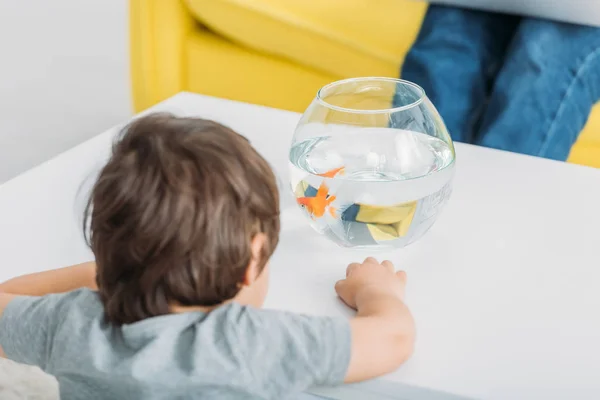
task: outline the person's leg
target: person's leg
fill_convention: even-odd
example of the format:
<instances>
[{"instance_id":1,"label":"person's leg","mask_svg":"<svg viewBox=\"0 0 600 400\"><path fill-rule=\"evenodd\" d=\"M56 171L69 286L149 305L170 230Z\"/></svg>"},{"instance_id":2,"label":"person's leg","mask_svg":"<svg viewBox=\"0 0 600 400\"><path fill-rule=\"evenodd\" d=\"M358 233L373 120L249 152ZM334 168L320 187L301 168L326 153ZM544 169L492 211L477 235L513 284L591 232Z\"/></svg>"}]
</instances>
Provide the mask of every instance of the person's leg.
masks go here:
<instances>
[{"instance_id":1,"label":"person's leg","mask_svg":"<svg viewBox=\"0 0 600 400\"><path fill-rule=\"evenodd\" d=\"M542 20L524 19L517 32L507 54L505 63L499 74L476 143L484 146L560 160L566 159L574 142L585 124L594 103L600 99L600 29Z\"/></svg>"},{"instance_id":2,"label":"person's leg","mask_svg":"<svg viewBox=\"0 0 600 400\"><path fill-rule=\"evenodd\" d=\"M520 18L506 15L442 6L433 5L428 9L419 34L402 67L401 78L414 82L423 87L427 95L439 111L455 141L471 142L497 71L502 63L506 49L516 29Z\"/></svg>"}]
</instances>

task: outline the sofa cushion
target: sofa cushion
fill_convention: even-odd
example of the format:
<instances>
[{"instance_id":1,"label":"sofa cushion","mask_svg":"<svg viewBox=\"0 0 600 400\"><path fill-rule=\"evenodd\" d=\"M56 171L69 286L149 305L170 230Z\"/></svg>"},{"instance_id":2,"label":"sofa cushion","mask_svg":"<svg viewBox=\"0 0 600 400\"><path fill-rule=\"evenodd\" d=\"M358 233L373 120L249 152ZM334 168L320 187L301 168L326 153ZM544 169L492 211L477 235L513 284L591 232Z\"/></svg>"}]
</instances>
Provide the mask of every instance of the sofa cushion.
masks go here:
<instances>
[{"instance_id":1,"label":"sofa cushion","mask_svg":"<svg viewBox=\"0 0 600 400\"><path fill-rule=\"evenodd\" d=\"M192 0L184 0L198 21L230 39L247 47L279 56L335 76L348 77L369 75L398 76L401 62L416 36L426 9L426 3L399 0Z\"/></svg>"},{"instance_id":2,"label":"sofa cushion","mask_svg":"<svg viewBox=\"0 0 600 400\"><path fill-rule=\"evenodd\" d=\"M314 70L280 58L257 52L236 45L205 29L197 29L188 38L185 45L185 51L188 65L184 72L185 90L203 94L299 112L303 112L314 98L319 88L338 78L334 76L319 73Z\"/></svg>"},{"instance_id":3,"label":"sofa cushion","mask_svg":"<svg viewBox=\"0 0 600 400\"><path fill-rule=\"evenodd\" d=\"M593 167L600 168L600 102L594 107L585 127L581 133L576 143L572 149L568 161L570 162Z\"/></svg>"}]
</instances>

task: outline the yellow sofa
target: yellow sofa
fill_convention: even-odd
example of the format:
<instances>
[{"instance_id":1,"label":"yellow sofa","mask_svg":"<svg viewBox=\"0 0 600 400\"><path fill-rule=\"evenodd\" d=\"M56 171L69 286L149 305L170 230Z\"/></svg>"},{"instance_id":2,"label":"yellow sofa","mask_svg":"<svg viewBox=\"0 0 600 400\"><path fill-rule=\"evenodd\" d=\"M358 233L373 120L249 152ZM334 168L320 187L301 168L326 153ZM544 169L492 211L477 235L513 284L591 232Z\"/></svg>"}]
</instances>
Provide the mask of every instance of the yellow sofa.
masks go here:
<instances>
[{"instance_id":1,"label":"yellow sofa","mask_svg":"<svg viewBox=\"0 0 600 400\"><path fill-rule=\"evenodd\" d=\"M320 87L332 81L353 76L397 76L402 61L417 33L426 8L425 3L403 0L130 0L130 25L131 65L134 107L140 111L180 91L188 91L300 112L304 111ZM597 105L572 151L568 161L600 168L600 105Z\"/></svg>"}]
</instances>

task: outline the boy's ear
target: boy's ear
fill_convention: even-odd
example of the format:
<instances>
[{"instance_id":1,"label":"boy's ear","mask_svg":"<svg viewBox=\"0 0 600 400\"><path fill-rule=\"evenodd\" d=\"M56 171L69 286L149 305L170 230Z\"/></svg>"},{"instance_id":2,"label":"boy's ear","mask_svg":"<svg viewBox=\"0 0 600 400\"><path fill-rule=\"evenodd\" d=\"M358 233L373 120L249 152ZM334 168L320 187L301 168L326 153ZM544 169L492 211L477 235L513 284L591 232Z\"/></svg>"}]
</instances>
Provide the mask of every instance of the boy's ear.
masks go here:
<instances>
[{"instance_id":1,"label":"boy's ear","mask_svg":"<svg viewBox=\"0 0 600 400\"><path fill-rule=\"evenodd\" d=\"M258 233L253 237L251 244L251 248L252 256L249 264L246 270L243 285L248 286L255 282L258 278L260 276L262 263L262 251L265 246L267 242L267 236L263 233Z\"/></svg>"}]
</instances>

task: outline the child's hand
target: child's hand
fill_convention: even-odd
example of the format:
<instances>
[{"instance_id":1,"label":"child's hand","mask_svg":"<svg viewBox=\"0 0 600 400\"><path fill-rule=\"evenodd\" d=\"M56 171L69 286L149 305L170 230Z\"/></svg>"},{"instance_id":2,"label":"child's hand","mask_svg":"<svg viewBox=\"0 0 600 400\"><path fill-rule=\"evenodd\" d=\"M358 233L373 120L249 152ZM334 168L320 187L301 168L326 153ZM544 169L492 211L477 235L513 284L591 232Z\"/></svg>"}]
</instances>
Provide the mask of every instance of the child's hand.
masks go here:
<instances>
[{"instance_id":1,"label":"child's hand","mask_svg":"<svg viewBox=\"0 0 600 400\"><path fill-rule=\"evenodd\" d=\"M350 307L357 309L357 316L350 321L352 332L352 350L351 361L345 379L346 384L373 378L391 372L400 366L412 354L415 341L415 323L409 310L403 302L407 275L402 271L395 272L393 264L387 260L381 263L372 258L367 258L362 264L354 263L348 266L346 279L339 281L336 285L336 290L341 299Z\"/></svg>"},{"instance_id":2,"label":"child's hand","mask_svg":"<svg viewBox=\"0 0 600 400\"><path fill-rule=\"evenodd\" d=\"M384 261L380 264L375 258L369 257L362 263L352 263L347 267L346 278L337 282L335 289L340 298L350 307L357 309L357 297L372 294L391 294L403 302L404 298L406 281L406 273L403 271L396 272L393 264L389 261Z\"/></svg>"}]
</instances>

